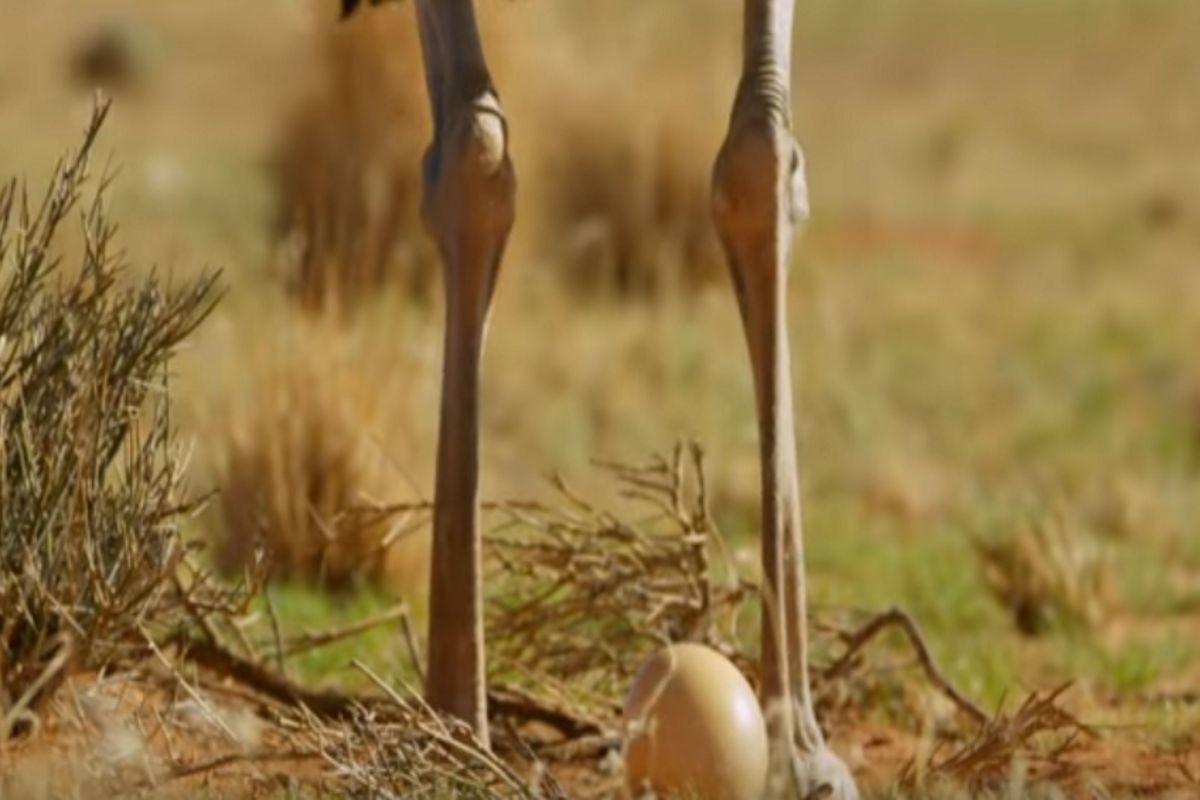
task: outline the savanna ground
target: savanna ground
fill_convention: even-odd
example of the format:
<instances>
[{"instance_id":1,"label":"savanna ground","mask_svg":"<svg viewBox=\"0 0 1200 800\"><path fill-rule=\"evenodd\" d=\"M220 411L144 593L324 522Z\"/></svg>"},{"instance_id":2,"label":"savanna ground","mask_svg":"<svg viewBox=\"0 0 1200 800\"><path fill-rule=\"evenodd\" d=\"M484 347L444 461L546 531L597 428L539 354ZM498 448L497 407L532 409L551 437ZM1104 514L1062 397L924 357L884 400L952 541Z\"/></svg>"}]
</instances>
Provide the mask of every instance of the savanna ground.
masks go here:
<instances>
[{"instance_id":1,"label":"savanna ground","mask_svg":"<svg viewBox=\"0 0 1200 800\"><path fill-rule=\"evenodd\" d=\"M795 258L791 309L812 605L818 619L855 619L895 605L913 615L950 682L989 711L1014 710L1030 692L1072 683L1060 702L1088 726L1062 790L1088 797L1196 796L1200 787L1200 322L1200 6L1191 0L956 2L945 0L804 1L798 5L794 116L808 159L813 216ZM187 479L193 490L222 489L186 530L234 568L246 562L255 530L282 547L283 580L254 602L287 635L347 625L407 599L418 636L423 629L423 516L384 558L367 551L398 523L344 528L347 505L420 505L431 494L441 342L438 278L415 218L413 173L428 128L406 7L330 34L331 9L299 1L40 0L0 10L0 173L43 181L63 147L75 144L101 83L117 100L98 147L119 168L109 203L131 263L186 276L219 264L226 296L173 362L173 420L192 447ZM752 577L756 550L757 460L749 371L735 308L706 220L706 173L718 146L739 63L739 4L717 0L484 2L485 35L509 115L520 182L518 224L497 295L485 368L483 491L486 499L557 501L544 476L555 471L600 506L627 507L593 458L635 461L689 438L705 446L710 509L739 566ZM875 646L848 703L829 700L832 737L873 790L885 795L955 714L912 667L910 650L898 637ZM353 658L384 679L414 679L409 651L391 626L300 655L287 666L293 680L346 691L375 688ZM329 580L374 572L331 593L311 586L314 571ZM0 795L17 797L36 783L10 778ZM1031 743L1034 757L1057 745Z\"/></svg>"}]
</instances>

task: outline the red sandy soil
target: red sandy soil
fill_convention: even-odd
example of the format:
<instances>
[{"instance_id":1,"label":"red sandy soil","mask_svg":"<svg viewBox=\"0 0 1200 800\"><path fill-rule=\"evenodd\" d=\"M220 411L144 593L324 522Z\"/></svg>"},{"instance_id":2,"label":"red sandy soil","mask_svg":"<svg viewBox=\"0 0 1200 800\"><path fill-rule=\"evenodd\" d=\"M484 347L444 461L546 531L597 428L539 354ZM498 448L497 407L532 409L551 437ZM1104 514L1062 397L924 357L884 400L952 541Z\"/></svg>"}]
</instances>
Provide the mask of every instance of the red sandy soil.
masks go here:
<instances>
[{"instance_id":1,"label":"red sandy soil","mask_svg":"<svg viewBox=\"0 0 1200 800\"><path fill-rule=\"evenodd\" d=\"M134 676L106 677L91 675L70 679L40 711L41 724L33 734L0 747L0 800L68 796L111 799L122 796L193 797L200 793L223 797L283 797L287 786L322 775L326 766L319 757L306 752L283 730L262 718L251 699L235 687L210 689L203 695L164 689L164 682ZM1024 769L1029 783L1050 782L1060 789L1064 798L1157 798L1180 800L1200 798L1200 735L1199 731L1170 746L1140 743L1131 736L1100 733L1096 738L1082 737L1075 746L1049 760L1029 762ZM852 767L867 798L895 784L908 767L927 756L928 745L918 733L879 723L843 724L832 744ZM605 764L585 763L553 765L550 771L573 798L621 797L619 762L614 757Z\"/></svg>"}]
</instances>

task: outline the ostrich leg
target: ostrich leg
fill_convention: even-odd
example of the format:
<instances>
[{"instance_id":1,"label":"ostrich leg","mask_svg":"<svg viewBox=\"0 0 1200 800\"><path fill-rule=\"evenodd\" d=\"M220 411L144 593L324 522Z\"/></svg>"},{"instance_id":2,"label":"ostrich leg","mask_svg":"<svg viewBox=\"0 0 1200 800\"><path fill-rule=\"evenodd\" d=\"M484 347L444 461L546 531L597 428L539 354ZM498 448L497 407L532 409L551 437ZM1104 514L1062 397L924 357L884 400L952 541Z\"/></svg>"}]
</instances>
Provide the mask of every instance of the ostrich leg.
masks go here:
<instances>
[{"instance_id":1,"label":"ostrich leg","mask_svg":"<svg viewBox=\"0 0 1200 800\"><path fill-rule=\"evenodd\" d=\"M471 0L416 0L416 9L434 125L433 140L424 156L422 216L443 260L446 304L446 325L436 478L426 695L432 706L465 720L485 744L488 740L482 600L481 545L478 521L478 446L479 372L489 307L507 238L514 219L515 176L508 156L506 122L483 55Z\"/></svg>"},{"instance_id":2,"label":"ostrich leg","mask_svg":"<svg viewBox=\"0 0 1200 800\"><path fill-rule=\"evenodd\" d=\"M762 638L763 703L768 718L773 782L780 774L792 777L799 797L857 798L857 791L846 767L828 750L814 713L809 686L803 553L786 312L788 263L796 223L808 215L803 156L790 131L790 56L794 0L744 0L744 63L728 130L713 173L713 215L730 267L747 338L754 379L760 440L762 561L765 586Z\"/></svg>"}]
</instances>

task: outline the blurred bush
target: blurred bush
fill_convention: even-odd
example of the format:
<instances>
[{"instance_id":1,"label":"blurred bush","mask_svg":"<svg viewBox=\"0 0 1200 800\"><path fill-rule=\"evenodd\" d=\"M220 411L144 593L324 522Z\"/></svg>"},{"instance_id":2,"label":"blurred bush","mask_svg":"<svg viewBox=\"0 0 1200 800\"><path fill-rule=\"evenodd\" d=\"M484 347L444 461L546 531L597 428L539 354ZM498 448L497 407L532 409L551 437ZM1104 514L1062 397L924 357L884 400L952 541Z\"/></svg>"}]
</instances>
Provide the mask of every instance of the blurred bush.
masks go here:
<instances>
[{"instance_id":1,"label":"blurred bush","mask_svg":"<svg viewBox=\"0 0 1200 800\"><path fill-rule=\"evenodd\" d=\"M306 307L344 306L392 281L421 299L438 280L436 255L420 224L420 161L430 134L420 47L411 7L384 5L338 23L323 12L316 27L311 74L285 123L274 166L280 263L289 291ZM714 154L696 145L694 114L681 119L676 103L649 103L632 107L620 92L588 92L571 85L541 92L542 101L508 107L516 137L537 137L536 147L525 147L518 171L522 184L515 237L533 245L526 253L551 267L548 272L582 298L655 298L674 291L691 291L723 275L723 260L709 218L709 175ZM488 54L494 73L511 82L536 81L544 88L552 76L523 76L514 34L489 38Z\"/></svg>"},{"instance_id":2,"label":"blurred bush","mask_svg":"<svg viewBox=\"0 0 1200 800\"><path fill-rule=\"evenodd\" d=\"M1096 628L1117 604L1114 575L1098 544L1061 514L1038 520L1016 534L994 540L976 540L975 547L982 566L985 583L992 595L1011 616L1016 627L1025 636L1038 636L1051 630L1074 627Z\"/></svg>"},{"instance_id":3,"label":"blurred bush","mask_svg":"<svg viewBox=\"0 0 1200 800\"><path fill-rule=\"evenodd\" d=\"M388 420L405 417L403 398L386 389L387 381L362 362L361 352L347 359L338 347L339 329L317 324L290 353L244 373L250 384L245 401L226 416L218 436L222 523L217 532L218 564L226 573L262 565L272 577L307 581L332 589L346 588L361 580L383 580L401 592L419 587L425 579L428 539L425 512L395 513L386 509L411 492L406 476L394 461L397 442L388 433Z\"/></svg>"},{"instance_id":4,"label":"blurred bush","mask_svg":"<svg viewBox=\"0 0 1200 800\"><path fill-rule=\"evenodd\" d=\"M288 291L310 309L349 305L392 281L420 297L428 292L435 276L434 253L419 224L420 160L428 134L428 115L414 15L409 7L382 6L339 23L328 16L332 7L322 4L313 44L315 53L304 87L284 123L273 167L277 212L274 229L279 246L278 260Z\"/></svg>"},{"instance_id":5,"label":"blurred bush","mask_svg":"<svg viewBox=\"0 0 1200 800\"><path fill-rule=\"evenodd\" d=\"M109 92L130 88L137 85L144 77L147 69L147 45L142 33L131 20L114 19L90 29L76 44L70 60L69 70L72 80L83 88L102 89Z\"/></svg>"},{"instance_id":6,"label":"blurred bush","mask_svg":"<svg viewBox=\"0 0 1200 800\"><path fill-rule=\"evenodd\" d=\"M722 258L709 216L709 176L713 154L699 152L686 126L670 122L667 112L623 114L616 99L574 99L559 107L560 139L547 143L546 152L538 166L544 194L540 201L537 238L542 250L576 293L586 297L655 299L671 293L692 291L725 274Z\"/></svg>"}]
</instances>

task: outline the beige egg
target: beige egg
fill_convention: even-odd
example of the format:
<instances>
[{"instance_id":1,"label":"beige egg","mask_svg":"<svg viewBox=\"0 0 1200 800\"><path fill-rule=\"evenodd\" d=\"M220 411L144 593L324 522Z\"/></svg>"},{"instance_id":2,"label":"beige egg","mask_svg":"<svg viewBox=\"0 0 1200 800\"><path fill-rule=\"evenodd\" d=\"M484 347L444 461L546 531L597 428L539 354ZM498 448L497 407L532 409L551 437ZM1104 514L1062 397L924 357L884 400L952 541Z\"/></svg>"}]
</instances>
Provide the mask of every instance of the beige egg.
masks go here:
<instances>
[{"instance_id":1,"label":"beige egg","mask_svg":"<svg viewBox=\"0 0 1200 800\"><path fill-rule=\"evenodd\" d=\"M706 646L680 643L660 650L645 661L635 677L624 707L626 740L624 756L627 788L634 798L652 793L661 797L692 797L707 800L757 800L764 792L769 764L766 727L755 693L740 672L728 659Z\"/></svg>"}]
</instances>

